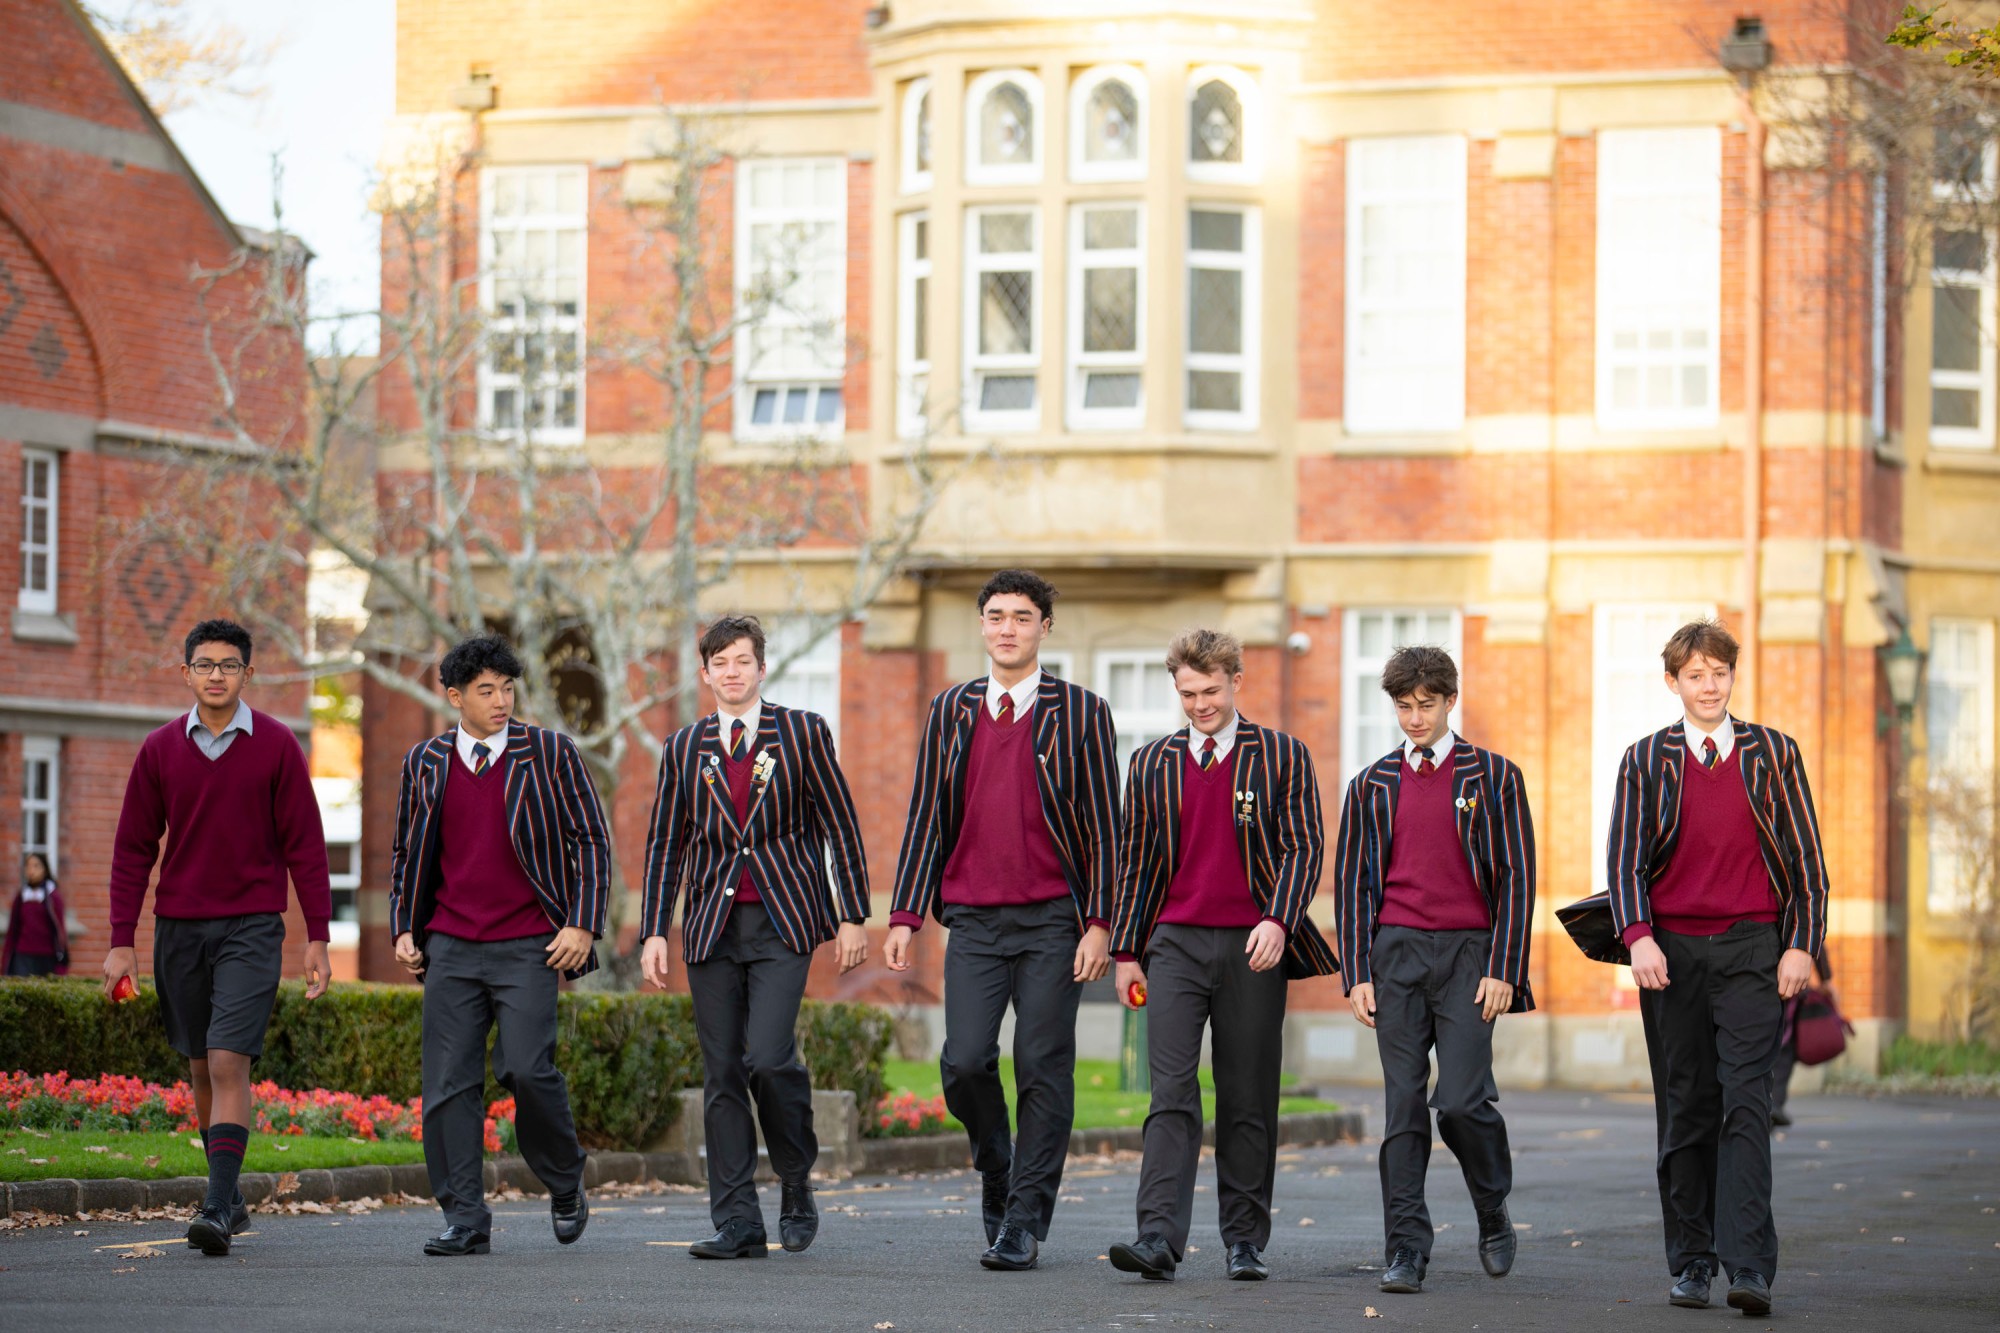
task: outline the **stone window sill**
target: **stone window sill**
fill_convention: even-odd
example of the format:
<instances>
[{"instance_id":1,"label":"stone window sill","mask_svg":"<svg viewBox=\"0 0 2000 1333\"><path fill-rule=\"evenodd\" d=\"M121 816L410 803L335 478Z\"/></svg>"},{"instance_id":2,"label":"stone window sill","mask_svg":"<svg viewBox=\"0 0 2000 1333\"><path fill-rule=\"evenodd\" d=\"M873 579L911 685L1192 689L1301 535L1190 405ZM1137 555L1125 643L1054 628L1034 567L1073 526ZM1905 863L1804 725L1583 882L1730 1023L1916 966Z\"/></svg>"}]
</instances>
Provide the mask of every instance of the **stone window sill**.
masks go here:
<instances>
[{"instance_id":1,"label":"stone window sill","mask_svg":"<svg viewBox=\"0 0 2000 1333\"><path fill-rule=\"evenodd\" d=\"M27 642L61 645L74 645L79 642L79 635L70 616L17 609L13 613L12 632L15 639Z\"/></svg>"}]
</instances>

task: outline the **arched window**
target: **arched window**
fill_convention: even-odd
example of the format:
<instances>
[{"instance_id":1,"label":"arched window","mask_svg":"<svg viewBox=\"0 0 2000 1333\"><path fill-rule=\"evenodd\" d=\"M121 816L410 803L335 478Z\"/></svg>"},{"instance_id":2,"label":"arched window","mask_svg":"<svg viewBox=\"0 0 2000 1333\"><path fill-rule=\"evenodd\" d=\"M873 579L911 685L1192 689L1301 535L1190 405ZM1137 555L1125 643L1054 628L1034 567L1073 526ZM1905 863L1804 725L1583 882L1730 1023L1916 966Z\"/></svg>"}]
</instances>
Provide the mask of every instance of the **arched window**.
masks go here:
<instances>
[{"instance_id":1,"label":"arched window","mask_svg":"<svg viewBox=\"0 0 2000 1333\"><path fill-rule=\"evenodd\" d=\"M1259 169L1259 111L1255 85L1240 71L1230 67L1212 66L1194 70L1189 79L1189 125L1188 158L1190 177L1201 180L1242 181L1254 179Z\"/></svg>"},{"instance_id":2,"label":"arched window","mask_svg":"<svg viewBox=\"0 0 2000 1333\"><path fill-rule=\"evenodd\" d=\"M1072 88L1071 107L1072 142L1071 177L1077 181L1136 180L1144 176L1146 151L1146 108L1144 76L1134 67L1119 65L1094 68L1077 79Z\"/></svg>"},{"instance_id":3,"label":"arched window","mask_svg":"<svg viewBox=\"0 0 2000 1333\"><path fill-rule=\"evenodd\" d=\"M901 155L901 188L903 193L914 193L929 189L933 179L932 130L933 120L931 79L924 77L912 81L905 90L902 114Z\"/></svg>"},{"instance_id":4,"label":"arched window","mask_svg":"<svg viewBox=\"0 0 2000 1333\"><path fill-rule=\"evenodd\" d=\"M973 185L1031 183L1040 180L1042 155L1041 86L1036 76L1024 69L989 71L972 81L967 100L966 180Z\"/></svg>"}]
</instances>

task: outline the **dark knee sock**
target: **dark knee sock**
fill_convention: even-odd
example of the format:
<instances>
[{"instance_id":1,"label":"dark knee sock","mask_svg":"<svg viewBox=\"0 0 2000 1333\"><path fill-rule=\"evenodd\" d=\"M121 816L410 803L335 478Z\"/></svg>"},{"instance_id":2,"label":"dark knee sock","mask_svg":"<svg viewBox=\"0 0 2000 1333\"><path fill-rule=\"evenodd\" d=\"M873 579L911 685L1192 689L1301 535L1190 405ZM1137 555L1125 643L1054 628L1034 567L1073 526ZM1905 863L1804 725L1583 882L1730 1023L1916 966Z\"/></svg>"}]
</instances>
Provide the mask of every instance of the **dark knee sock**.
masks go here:
<instances>
[{"instance_id":1,"label":"dark knee sock","mask_svg":"<svg viewBox=\"0 0 2000 1333\"><path fill-rule=\"evenodd\" d=\"M243 1206L245 1202L239 1187L233 1187L231 1202L231 1208ZM199 1131L206 1156L209 1144L209 1129L204 1128Z\"/></svg>"},{"instance_id":2,"label":"dark knee sock","mask_svg":"<svg viewBox=\"0 0 2000 1333\"><path fill-rule=\"evenodd\" d=\"M209 1185L204 1207L229 1211L238 1195L237 1186L247 1142L248 1129L240 1124L216 1124L204 1133L208 1157Z\"/></svg>"}]
</instances>

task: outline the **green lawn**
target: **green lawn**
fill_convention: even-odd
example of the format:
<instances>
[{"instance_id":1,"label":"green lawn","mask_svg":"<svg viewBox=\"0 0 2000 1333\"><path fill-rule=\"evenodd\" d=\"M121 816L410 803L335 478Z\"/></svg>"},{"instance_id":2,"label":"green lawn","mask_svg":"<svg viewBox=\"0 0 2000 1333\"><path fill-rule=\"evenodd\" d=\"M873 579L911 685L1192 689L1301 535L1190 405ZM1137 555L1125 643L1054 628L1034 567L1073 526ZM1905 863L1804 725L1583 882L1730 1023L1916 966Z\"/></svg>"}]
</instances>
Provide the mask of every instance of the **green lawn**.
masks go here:
<instances>
[{"instance_id":1,"label":"green lawn","mask_svg":"<svg viewBox=\"0 0 2000 1333\"><path fill-rule=\"evenodd\" d=\"M197 1136L170 1132L126 1133L95 1131L39 1131L0 1129L0 1181L23 1181L50 1178L130 1178L151 1179L207 1175L206 1159ZM245 1171L277 1172L359 1165L381 1165L422 1162L422 1144L413 1142L366 1142L341 1138L309 1137L280 1138L252 1133L244 1165Z\"/></svg>"},{"instance_id":2,"label":"green lawn","mask_svg":"<svg viewBox=\"0 0 2000 1333\"><path fill-rule=\"evenodd\" d=\"M1150 1094L1119 1091L1119 1066L1113 1061L1078 1060L1076 1070L1076 1128L1087 1129L1143 1124L1148 1108ZM923 1098L937 1097L942 1091L937 1062L917 1062L892 1059L885 1062L884 1073L891 1094L909 1091ZM1338 1110L1337 1105L1310 1097L1288 1096L1281 1098L1280 1113ZM1210 1073L1205 1067L1201 1072L1205 1118L1213 1116L1214 1100ZM1012 1060L1003 1058L1000 1069L1011 1096L1013 1087ZM948 1128L963 1129L955 1118L947 1118Z\"/></svg>"}]
</instances>

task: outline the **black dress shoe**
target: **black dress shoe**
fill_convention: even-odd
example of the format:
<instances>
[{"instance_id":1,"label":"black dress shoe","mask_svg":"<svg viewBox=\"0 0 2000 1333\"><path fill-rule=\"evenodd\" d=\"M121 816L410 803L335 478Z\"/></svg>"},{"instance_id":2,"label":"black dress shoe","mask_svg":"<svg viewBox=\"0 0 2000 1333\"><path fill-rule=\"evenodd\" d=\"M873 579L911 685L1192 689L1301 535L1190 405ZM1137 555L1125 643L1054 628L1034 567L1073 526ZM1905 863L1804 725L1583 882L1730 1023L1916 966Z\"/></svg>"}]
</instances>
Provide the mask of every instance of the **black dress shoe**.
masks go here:
<instances>
[{"instance_id":1,"label":"black dress shoe","mask_svg":"<svg viewBox=\"0 0 2000 1333\"><path fill-rule=\"evenodd\" d=\"M742 1219L732 1219L722 1224L715 1236L690 1246L691 1257L710 1260L759 1259L768 1257L768 1243L766 1233L761 1223Z\"/></svg>"},{"instance_id":2,"label":"black dress shoe","mask_svg":"<svg viewBox=\"0 0 2000 1333\"><path fill-rule=\"evenodd\" d=\"M431 1256L460 1257L471 1255L486 1254L490 1252L490 1238L488 1234L465 1226L454 1224L447 1227L443 1233L427 1241L424 1246L424 1253Z\"/></svg>"},{"instance_id":3,"label":"black dress shoe","mask_svg":"<svg viewBox=\"0 0 2000 1333\"><path fill-rule=\"evenodd\" d=\"M1004 1221L1010 1189L1011 1172L983 1174L982 1201L982 1217L989 1246L994 1244Z\"/></svg>"},{"instance_id":4,"label":"black dress shoe","mask_svg":"<svg viewBox=\"0 0 2000 1333\"><path fill-rule=\"evenodd\" d=\"M982 1254L980 1260L982 1266L994 1271L1022 1271L1032 1269L1038 1264L1038 1241L1027 1229L1015 1223L1002 1223L994 1244Z\"/></svg>"},{"instance_id":5,"label":"black dress shoe","mask_svg":"<svg viewBox=\"0 0 2000 1333\"><path fill-rule=\"evenodd\" d=\"M1694 1260L1687 1265L1670 1291L1670 1304L1687 1308L1707 1308L1710 1303L1710 1287L1714 1271L1707 1260Z\"/></svg>"},{"instance_id":6,"label":"black dress shoe","mask_svg":"<svg viewBox=\"0 0 2000 1333\"><path fill-rule=\"evenodd\" d=\"M555 1236L560 1244L567 1245L575 1243L582 1235L588 1222L589 1210L587 1198L583 1190L579 1189L567 1195L553 1195L551 1201L552 1222Z\"/></svg>"},{"instance_id":7,"label":"black dress shoe","mask_svg":"<svg viewBox=\"0 0 2000 1333\"><path fill-rule=\"evenodd\" d=\"M243 1233L250 1226L250 1214L246 1204L239 1193L232 1206L229 1221L229 1234L233 1236ZM189 1248L200 1248L191 1236L187 1243Z\"/></svg>"},{"instance_id":8,"label":"black dress shoe","mask_svg":"<svg viewBox=\"0 0 2000 1333\"><path fill-rule=\"evenodd\" d=\"M1121 1272L1134 1273L1149 1281L1173 1281L1177 1262L1171 1248L1162 1236L1155 1232L1146 1232L1131 1244L1117 1243L1109 1248L1109 1259L1114 1268Z\"/></svg>"},{"instance_id":9,"label":"black dress shoe","mask_svg":"<svg viewBox=\"0 0 2000 1333\"><path fill-rule=\"evenodd\" d=\"M1479 1258L1486 1272L1496 1278L1506 1275L1513 1265L1517 1250L1517 1237L1506 1208L1503 1203L1498 1209L1478 1214L1479 1237L1478 1244Z\"/></svg>"},{"instance_id":10,"label":"black dress shoe","mask_svg":"<svg viewBox=\"0 0 2000 1333\"><path fill-rule=\"evenodd\" d=\"M1230 1246L1226 1269L1227 1279L1241 1281L1261 1281L1268 1278L1269 1270L1256 1246L1249 1242L1236 1242Z\"/></svg>"},{"instance_id":11,"label":"black dress shoe","mask_svg":"<svg viewBox=\"0 0 2000 1333\"><path fill-rule=\"evenodd\" d=\"M231 1246L231 1220L229 1211L204 1205L195 1215L190 1224L187 1234L189 1244L209 1256L227 1256Z\"/></svg>"},{"instance_id":12,"label":"black dress shoe","mask_svg":"<svg viewBox=\"0 0 2000 1333\"><path fill-rule=\"evenodd\" d=\"M1748 1270L1740 1270L1734 1275L1727 1297L1728 1305L1749 1316L1760 1316L1768 1314L1773 1306L1769 1285L1761 1274Z\"/></svg>"},{"instance_id":13,"label":"black dress shoe","mask_svg":"<svg viewBox=\"0 0 2000 1333\"><path fill-rule=\"evenodd\" d=\"M807 1249L816 1237L819 1219L811 1185L802 1181L781 1186L780 1236L782 1245L786 1251L797 1252Z\"/></svg>"},{"instance_id":14,"label":"black dress shoe","mask_svg":"<svg viewBox=\"0 0 2000 1333\"><path fill-rule=\"evenodd\" d=\"M1774 1127L1788 1127L1794 1123L1789 1113L1781 1108L1773 1108L1770 1117L1770 1124Z\"/></svg>"},{"instance_id":15,"label":"black dress shoe","mask_svg":"<svg viewBox=\"0 0 2000 1333\"><path fill-rule=\"evenodd\" d=\"M1390 1265L1383 1275L1379 1288L1382 1292L1398 1294L1420 1294L1427 1269L1427 1259L1413 1246L1405 1245L1398 1247L1393 1256Z\"/></svg>"}]
</instances>

